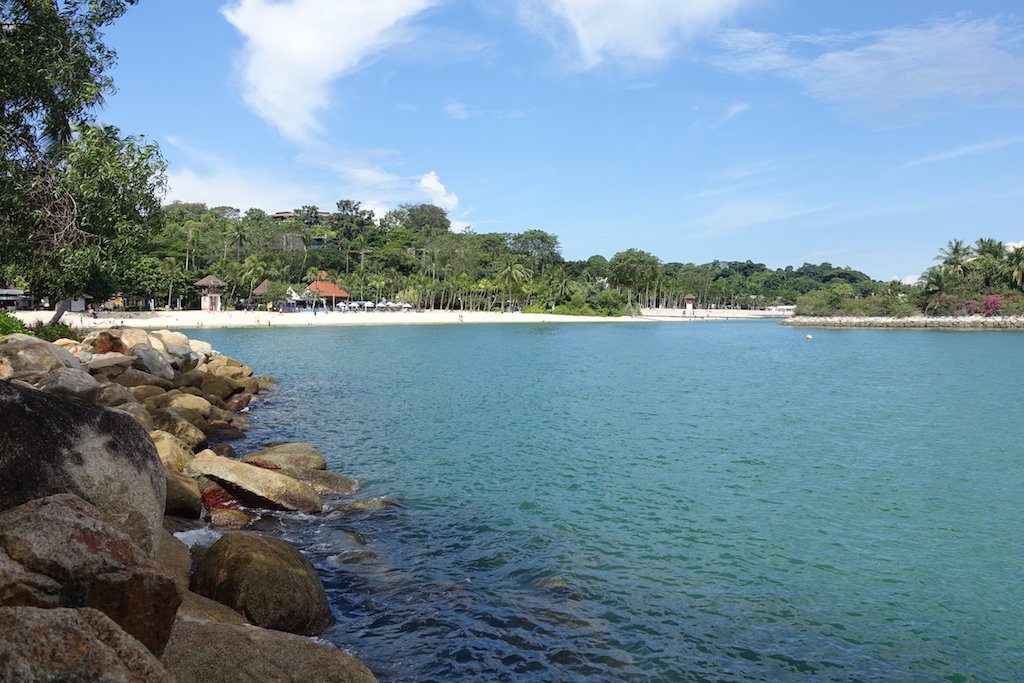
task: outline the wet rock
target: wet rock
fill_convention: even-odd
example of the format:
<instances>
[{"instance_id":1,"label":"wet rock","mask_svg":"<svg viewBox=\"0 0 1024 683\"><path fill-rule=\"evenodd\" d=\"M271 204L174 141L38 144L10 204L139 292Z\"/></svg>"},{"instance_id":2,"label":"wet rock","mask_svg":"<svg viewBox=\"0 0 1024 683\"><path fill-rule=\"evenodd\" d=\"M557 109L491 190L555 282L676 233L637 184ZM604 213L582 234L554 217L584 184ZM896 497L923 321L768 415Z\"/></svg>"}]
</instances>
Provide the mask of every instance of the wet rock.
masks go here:
<instances>
[{"instance_id":1,"label":"wet rock","mask_svg":"<svg viewBox=\"0 0 1024 683\"><path fill-rule=\"evenodd\" d=\"M39 609L31 607L0 607L0 680L22 683L64 682L143 683L174 683L174 679L150 651L120 628L108 617L95 609Z\"/></svg>"},{"instance_id":2,"label":"wet rock","mask_svg":"<svg viewBox=\"0 0 1024 683\"><path fill-rule=\"evenodd\" d=\"M155 430L148 433L153 441L160 459L167 468L181 472L194 456L190 446L173 435L163 430Z\"/></svg>"},{"instance_id":3,"label":"wet rock","mask_svg":"<svg viewBox=\"0 0 1024 683\"><path fill-rule=\"evenodd\" d=\"M92 607L105 613L127 632L156 654L161 652L166 642L181 596L172 578L152 564L133 544L129 537L109 524L101 511L72 494L60 494L31 501L0 513L0 547L9 559L26 570L58 583L57 605L65 607ZM7 606L44 604L55 596L26 594L23 582L18 582L22 589L0 588L0 602Z\"/></svg>"},{"instance_id":4,"label":"wet rock","mask_svg":"<svg viewBox=\"0 0 1024 683\"><path fill-rule=\"evenodd\" d=\"M316 448L311 443L293 442L274 445L243 457L241 461L270 469L278 469L286 467L322 470L326 469L326 461Z\"/></svg>"},{"instance_id":5,"label":"wet rock","mask_svg":"<svg viewBox=\"0 0 1024 683\"><path fill-rule=\"evenodd\" d=\"M185 443L195 452L207 448L207 438L203 432L185 419L168 409L159 409L152 413L154 425L159 429L169 433Z\"/></svg>"},{"instance_id":6,"label":"wet rock","mask_svg":"<svg viewBox=\"0 0 1024 683\"><path fill-rule=\"evenodd\" d=\"M30 335L17 333L0 337L0 357L5 357L14 372L30 371L35 372L48 372L57 368L65 367L78 369L80 364L71 353L61 347Z\"/></svg>"},{"instance_id":7,"label":"wet rock","mask_svg":"<svg viewBox=\"0 0 1024 683\"><path fill-rule=\"evenodd\" d=\"M320 470L313 470L301 468L282 467L279 472L304 483L321 495L348 495L358 490L359 486L358 481L352 478L332 472Z\"/></svg>"},{"instance_id":8,"label":"wet rock","mask_svg":"<svg viewBox=\"0 0 1024 683\"><path fill-rule=\"evenodd\" d=\"M206 430L207 438L218 440L237 440L245 438L246 434L238 427L225 421L216 420L210 422Z\"/></svg>"},{"instance_id":9,"label":"wet rock","mask_svg":"<svg viewBox=\"0 0 1024 683\"><path fill-rule=\"evenodd\" d=\"M210 523L212 527L227 529L242 529L252 521L252 517L244 511L236 509L219 508L210 510Z\"/></svg>"},{"instance_id":10,"label":"wet rock","mask_svg":"<svg viewBox=\"0 0 1024 683\"><path fill-rule=\"evenodd\" d=\"M50 371L35 385L41 390L87 402L93 402L101 388L99 382L87 372L73 368L61 367Z\"/></svg>"},{"instance_id":11,"label":"wet rock","mask_svg":"<svg viewBox=\"0 0 1024 683\"><path fill-rule=\"evenodd\" d=\"M219 444L215 446L212 446L210 450L218 456L234 459L238 458L237 452L235 450L230 444Z\"/></svg>"},{"instance_id":12,"label":"wet rock","mask_svg":"<svg viewBox=\"0 0 1024 683\"><path fill-rule=\"evenodd\" d=\"M132 349L135 360L132 366L137 369L162 378L169 381L174 379L174 371L169 361L157 350L150 346L139 345Z\"/></svg>"},{"instance_id":13,"label":"wet rock","mask_svg":"<svg viewBox=\"0 0 1024 683\"><path fill-rule=\"evenodd\" d=\"M115 409L106 409L44 392L22 388L9 382L0 384L0 494L0 509L10 508L28 501L57 493L74 493L99 508L116 527L126 532L146 554L156 551L165 495L164 469L148 433L133 419Z\"/></svg>"},{"instance_id":14,"label":"wet rock","mask_svg":"<svg viewBox=\"0 0 1024 683\"><path fill-rule=\"evenodd\" d=\"M253 624L277 630L306 635L316 635L328 628L332 621L324 588L312 565L301 553L282 541L252 533L230 532L221 537L206 553L196 567L192 582L192 590L235 609Z\"/></svg>"},{"instance_id":15,"label":"wet rock","mask_svg":"<svg viewBox=\"0 0 1024 683\"><path fill-rule=\"evenodd\" d=\"M201 516L202 506L202 500L198 484L191 478L178 471L168 468L166 472L166 492L165 515L171 515L193 519L197 519Z\"/></svg>"},{"instance_id":16,"label":"wet rock","mask_svg":"<svg viewBox=\"0 0 1024 683\"><path fill-rule=\"evenodd\" d=\"M196 457L188 466L187 473L202 475L213 480L248 506L304 512L311 514L320 513L322 505L319 495L308 486L282 474L244 463L217 456L204 455Z\"/></svg>"},{"instance_id":17,"label":"wet rock","mask_svg":"<svg viewBox=\"0 0 1024 683\"><path fill-rule=\"evenodd\" d=\"M226 400L234 394L244 389L238 386L226 378L218 376L213 376L203 382L200 388L204 393Z\"/></svg>"},{"instance_id":18,"label":"wet rock","mask_svg":"<svg viewBox=\"0 0 1024 683\"><path fill-rule=\"evenodd\" d=\"M273 389L276 383L272 378L267 375L256 375L252 377L257 383L261 391L269 391Z\"/></svg>"},{"instance_id":19,"label":"wet rock","mask_svg":"<svg viewBox=\"0 0 1024 683\"><path fill-rule=\"evenodd\" d=\"M225 410L233 412L240 412L250 404L252 398L252 394L245 392L233 396L225 402Z\"/></svg>"},{"instance_id":20,"label":"wet rock","mask_svg":"<svg viewBox=\"0 0 1024 683\"><path fill-rule=\"evenodd\" d=\"M197 484L202 498L202 503L203 507L210 511L221 509L238 509L242 507L242 504L235 495L227 490L215 481L201 475L197 480Z\"/></svg>"}]
</instances>

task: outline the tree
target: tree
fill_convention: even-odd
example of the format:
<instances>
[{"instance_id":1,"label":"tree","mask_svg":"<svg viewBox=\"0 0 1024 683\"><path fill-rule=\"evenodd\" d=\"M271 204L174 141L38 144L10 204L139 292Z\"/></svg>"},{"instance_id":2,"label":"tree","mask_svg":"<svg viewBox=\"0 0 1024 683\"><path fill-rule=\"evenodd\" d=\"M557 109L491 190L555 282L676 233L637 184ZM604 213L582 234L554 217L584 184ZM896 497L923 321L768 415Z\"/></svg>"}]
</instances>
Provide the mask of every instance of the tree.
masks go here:
<instances>
[{"instance_id":1,"label":"tree","mask_svg":"<svg viewBox=\"0 0 1024 683\"><path fill-rule=\"evenodd\" d=\"M545 267L562 262L559 241L556 235L535 229L509 236L508 246L511 251L521 255L535 272L542 273Z\"/></svg>"},{"instance_id":2,"label":"tree","mask_svg":"<svg viewBox=\"0 0 1024 683\"><path fill-rule=\"evenodd\" d=\"M171 302L174 285L176 281L181 275L181 269L176 259L172 258L165 258L161 265L161 272L168 283L168 289L167 308L171 309Z\"/></svg>"},{"instance_id":3,"label":"tree","mask_svg":"<svg viewBox=\"0 0 1024 683\"><path fill-rule=\"evenodd\" d=\"M506 304L511 305L513 288L520 286L528 280L532 275L531 271L522 263L518 255L509 255L505 259L499 266L499 270L496 277L496 281L507 289L508 295L506 302L503 302L502 311L506 310Z\"/></svg>"},{"instance_id":4,"label":"tree","mask_svg":"<svg viewBox=\"0 0 1024 683\"><path fill-rule=\"evenodd\" d=\"M632 298L635 293L639 296L640 290L647 289L656 282L659 275L660 261L650 253L635 249L630 249L615 254L609 263L609 277L611 284L626 289L629 295L629 305L632 305Z\"/></svg>"},{"instance_id":5,"label":"tree","mask_svg":"<svg viewBox=\"0 0 1024 683\"><path fill-rule=\"evenodd\" d=\"M1019 288L1024 289L1024 248L1020 247L1014 247L1007 257L1007 264L1009 275L1014 284Z\"/></svg>"},{"instance_id":6,"label":"tree","mask_svg":"<svg viewBox=\"0 0 1024 683\"><path fill-rule=\"evenodd\" d=\"M942 264L952 272L961 277L965 275L968 262L972 259L974 252L963 240L955 239L947 243L946 247L941 250L935 260L940 260Z\"/></svg>"},{"instance_id":7,"label":"tree","mask_svg":"<svg viewBox=\"0 0 1024 683\"><path fill-rule=\"evenodd\" d=\"M101 29L121 15L134 0L69 0L59 3L41 0L7 0L0 7L0 267L14 264L26 274L33 291L61 299L52 322L56 322L70 305L69 298L89 289L94 296L110 293L116 272L132 256L159 219L159 196L164 186L164 164L156 146L137 138L122 138L117 128L90 126L91 113L113 86L107 72L116 55L100 41Z\"/></svg>"},{"instance_id":8,"label":"tree","mask_svg":"<svg viewBox=\"0 0 1024 683\"><path fill-rule=\"evenodd\" d=\"M416 205L402 204L399 209L404 213L403 220L401 225L412 232L429 236L439 233L445 233L450 231L451 224L445 210L432 204L420 204Z\"/></svg>"}]
</instances>

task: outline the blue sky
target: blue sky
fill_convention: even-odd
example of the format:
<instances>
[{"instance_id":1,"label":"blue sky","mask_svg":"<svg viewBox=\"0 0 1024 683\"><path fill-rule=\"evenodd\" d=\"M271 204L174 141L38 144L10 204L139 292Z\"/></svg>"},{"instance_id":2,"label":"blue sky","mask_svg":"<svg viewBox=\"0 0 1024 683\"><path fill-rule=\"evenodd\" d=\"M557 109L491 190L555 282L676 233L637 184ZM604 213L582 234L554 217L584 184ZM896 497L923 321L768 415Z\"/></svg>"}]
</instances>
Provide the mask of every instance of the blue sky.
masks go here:
<instances>
[{"instance_id":1,"label":"blue sky","mask_svg":"<svg viewBox=\"0 0 1024 683\"><path fill-rule=\"evenodd\" d=\"M169 163L170 199L278 211L312 203L330 211L339 198L355 199L380 212L403 202L433 202L447 209L456 226L481 232L543 229L559 235L567 259L639 247L670 261L754 259L774 267L824 261L860 268L877 279L908 278L928 267L940 246L951 238L1024 240L1024 13L1019 2L751 0L274 0L143 0L107 31L107 40L118 52L117 93L109 97L100 118L132 134L143 133L159 142Z\"/></svg>"}]
</instances>

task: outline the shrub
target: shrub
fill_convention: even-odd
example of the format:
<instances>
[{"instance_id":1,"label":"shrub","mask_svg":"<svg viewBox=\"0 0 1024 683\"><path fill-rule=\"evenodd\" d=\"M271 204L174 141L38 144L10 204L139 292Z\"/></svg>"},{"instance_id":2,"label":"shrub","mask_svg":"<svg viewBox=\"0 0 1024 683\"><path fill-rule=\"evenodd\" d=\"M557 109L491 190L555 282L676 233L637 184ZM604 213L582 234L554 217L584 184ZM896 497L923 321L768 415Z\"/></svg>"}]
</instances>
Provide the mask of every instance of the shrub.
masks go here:
<instances>
[{"instance_id":1,"label":"shrub","mask_svg":"<svg viewBox=\"0 0 1024 683\"><path fill-rule=\"evenodd\" d=\"M0 336L17 333L29 334L30 332L22 321L5 311L0 311Z\"/></svg>"},{"instance_id":2,"label":"shrub","mask_svg":"<svg viewBox=\"0 0 1024 683\"><path fill-rule=\"evenodd\" d=\"M1003 307L1003 300L1001 295L993 294L986 297L984 304L984 314L987 316L993 316L998 314Z\"/></svg>"},{"instance_id":3,"label":"shrub","mask_svg":"<svg viewBox=\"0 0 1024 683\"><path fill-rule=\"evenodd\" d=\"M60 323L50 325L39 322L31 327L30 333L49 342L53 342L60 338L80 339L81 335L66 324Z\"/></svg>"}]
</instances>

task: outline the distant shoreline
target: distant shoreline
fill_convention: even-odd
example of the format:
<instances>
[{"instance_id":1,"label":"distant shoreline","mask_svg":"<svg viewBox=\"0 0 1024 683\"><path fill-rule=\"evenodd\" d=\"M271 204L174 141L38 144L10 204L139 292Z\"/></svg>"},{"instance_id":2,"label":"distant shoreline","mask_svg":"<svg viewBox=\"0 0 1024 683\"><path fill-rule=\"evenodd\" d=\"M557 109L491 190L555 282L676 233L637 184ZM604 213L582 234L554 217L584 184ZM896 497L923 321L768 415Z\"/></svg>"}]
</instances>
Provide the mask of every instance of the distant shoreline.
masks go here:
<instances>
[{"instance_id":1,"label":"distant shoreline","mask_svg":"<svg viewBox=\"0 0 1024 683\"><path fill-rule=\"evenodd\" d=\"M81 313L65 313L61 322L75 327L88 328L104 328L113 325L149 329L164 329L283 328L447 324L496 324L596 323L695 322L719 320L742 320L774 318L781 317L760 311L730 310L697 310L693 316L684 316L679 309L644 309L642 316L601 317L512 312L427 310L423 311L353 312L299 312L281 313L261 311L172 311L105 313L93 318ZM13 314L30 326L38 321L47 322L53 316L53 311L24 311Z\"/></svg>"},{"instance_id":2,"label":"distant shoreline","mask_svg":"<svg viewBox=\"0 0 1024 683\"><path fill-rule=\"evenodd\" d=\"M963 316L955 317L951 316L941 317L916 316L901 318L876 317L828 316L821 317L809 316L794 316L781 322L782 325L798 327L835 328L911 329L955 329L996 330L1000 329L1015 330L1024 329L1024 316Z\"/></svg>"}]
</instances>

